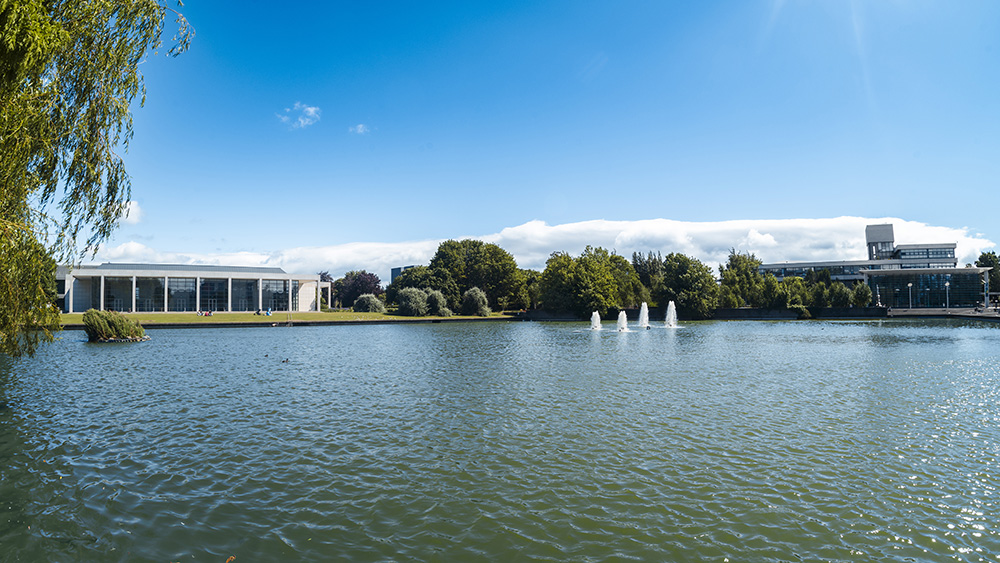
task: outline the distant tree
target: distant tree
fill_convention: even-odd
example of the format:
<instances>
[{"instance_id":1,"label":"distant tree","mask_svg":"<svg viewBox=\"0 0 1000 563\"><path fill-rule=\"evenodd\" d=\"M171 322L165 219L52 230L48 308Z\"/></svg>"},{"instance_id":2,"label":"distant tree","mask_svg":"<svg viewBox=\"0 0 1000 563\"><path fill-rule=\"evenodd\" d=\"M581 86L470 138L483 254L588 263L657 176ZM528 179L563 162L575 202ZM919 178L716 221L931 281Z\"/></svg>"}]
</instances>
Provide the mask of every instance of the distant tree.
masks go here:
<instances>
[{"instance_id":1,"label":"distant tree","mask_svg":"<svg viewBox=\"0 0 1000 563\"><path fill-rule=\"evenodd\" d=\"M809 270L805 276L805 282L809 285L813 285L819 283L824 285L828 289L832 282L831 274L829 269L824 268L817 270Z\"/></svg>"},{"instance_id":2,"label":"distant tree","mask_svg":"<svg viewBox=\"0 0 1000 563\"><path fill-rule=\"evenodd\" d=\"M761 288L761 306L768 309L784 309L788 307L789 303L789 295L787 287L777 280L773 274L767 273L763 278L763 282Z\"/></svg>"},{"instance_id":3,"label":"distant tree","mask_svg":"<svg viewBox=\"0 0 1000 563\"><path fill-rule=\"evenodd\" d=\"M867 307L870 305L873 296L870 287L864 283L856 283L851 292L851 303L857 307Z\"/></svg>"},{"instance_id":4,"label":"distant tree","mask_svg":"<svg viewBox=\"0 0 1000 563\"><path fill-rule=\"evenodd\" d=\"M782 284L785 288L788 295L788 306L806 306L811 302L811 298L808 286L802 278L796 277L786 277L782 280Z\"/></svg>"},{"instance_id":5,"label":"distant tree","mask_svg":"<svg viewBox=\"0 0 1000 563\"><path fill-rule=\"evenodd\" d=\"M601 248L588 246L580 256L575 259L565 253L558 252L551 255L539 282L540 294L543 308L550 311L571 312L584 318L595 310L604 317L610 309L619 309L637 305L642 298L642 286L632 266L628 261Z\"/></svg>"},{"instance_id":6,"label":"distant tree","mask_svg":"<svg viewBox=\"0 0 1000 563\"><path fill-rule=\"evenodd\" d=\"M421 289L434 289L442 292L448 301L449 308L456 310L460 305L460 294L456 283L448 272L440 268L431 268L424 266L419 266L403 271L386 289L386 302L399 304L399 294L403 289L411 287Z\"/></svg>"},{"instance_id":7,"label":"distant tree","mask_svg":"<svg viewBox=\"0 0 1000 563\"><path fill-rule=\"evenodd\" d=\"M472 287L478 287L486 294L491 306L501 310L524 302L524 281L512 255L495 244L472 239L466 239L461 241L449 240L441 243L430 263L430 268L448 272L456 283L459 293L463 293Z\"/></svg>"},{"instance_id":8,"label":"distant tree","mask_svg":"<svg viewBox=\"0 0 1000 563\"><path fill-rule=\"evenodd\" d=\"M826 285L820 282L821 283L814 283L809 286L809 302L808 306L815 307L830 307L829 292Z\"/></svg>"},{"instance_id":9,"label":"distant tree","mask_svg":"<svg viewBox=\"0 0 1000 563\"><path fill-rule=\"evenodd\" d=\"M342 306L351 307L355 301L360 295L368 293L378 295L383 293L379 277L375 274L362 270L347 272L344 277L333 282L333 288L338 300L341 302Z\"/></svg>"},{"instance_id":10,"label":"distant tree","mask_svg":"<svg viewBox=\"0 0 1000 563\"><path fill-rule=\"evenodd\" d=\"M384 304L375 294L367 293L359 296L354 302L353 307L353 311L358 312L363 312L384 313L386 309Z\"/></svg>"},{"instance_id":11,"label":"distant tree","mask_svg":"<svg viewBox=\"0 0 1000 563\"><path fill-rule=\"evenodd\" d=\"M764 307L763 292L763 277L758 270L762 262L751 253L740 253L732 248L725 266L720 266L721 286L721 299L723 307Z\"/></svg>"},{"instance_id":12,"label":"distant tree","mask_svg":"<svg viewBox=\"0 0 1000 563\"><path fill-rule=\"evenodd\" d=\"M462 307L462 314L488 317L491 311L488 304L488 300L486 294L480 288L474 287L468 290L463 294Z\"/></svg>"},{"instance_id":13,"label":"distant tree","mask_svg":"<svg viewBox=\"0 0 1000 563\"><path fill-rule=\"evenodd\" d=\"M718 305L719 287L714 277L712 268L695 259L679 253L671 253L659 260L660 264L659 271L656 275L659 279L653 289L653 298L660 307L666 307L670 301L674 301L679 315L683 318L694 319L705 319L710 317Z\"/></svg>"},{"instance_id":14,"label":"distant tree","mask_svg":"<svg viewBox=\"0 0 1000 563\"><path fill-rule=\"evenodd\" d=\"M577 270L577 263L567 252L553 252L547 261L546 266L539 279L539 292L541 304L544 309L553 312L573 311L580 312L576 310Z\"/></svg>"},{"instance_id":15,"label":"distant tree","mask_svg":"<svg viewBox=\"0 0 1000 563\"><path fill-rule=\"evenodd\" d=\"M398 314L406 316L424 316L428 314L427 293L420 289L411 287L402 289L398 295Z\"/></svg>"},{"instance_id":16,"label":"distant tree","mask_svg":"<svg viewBox=\"0 0 1000 563\"><path fill-rule=\"evenodd\" d=\"M333 282L334 280L330 274L329 275L329 271L322 271L317 274L320 278L321 283L322 282Z\"/></svg>"},{"instance_id":17,"label":"distant tree","mask_svg":"<svg viewBox=\"0 0 1000 563\"><path fill-rule=\"evenodd\" d=\"M844 284L840 281L831 283L829 291L829 301L831 306L836 307L848 307L851 302L851 290Z\"/></svg>"},{"instance_id":18,"label":"distant tree","mask_svg":"<svg viewBox=\"0 0 1000 563\"><path fill-rule=\"evenodd\" d=\"M987 252L983 252L974 264L979 267L989 267L993 269L989 271L988 278L989 288L990 292L996 292L1000 291L1000 259L994 250Z\"/></svg>"},{"instance_id":19,"label":"distant tree","mask_svg":"<svg viewBox=\"0 0 1000 563\"><path fill-rule=\"evenodd\" d=\"M542 273L536 270L522 269L521 276L525 283L525 288L520 307L526 309L535 309L539 306L541 299L541 291L540 282Z\"/></svg>"},{"instance_id":20,"label":"distant tree","mask_svg":"<svg viewBox=\"0 0 1000 563\"><path fill-rule=\"evenodd\" d=\"M448 317L452 316L452 312L448 305L447 299L446 298L441 291L433 289L425 290L427 296L428 314L435 316Z\"/></svg>"},{"instance_id":21,"label":"distant tree","mask_svg":"<svg viewBox=\"0 0 1000 563\"><path fill-rule=\"evenodd\" d=\"M632 265L642 284L654 294L658 293L660 283L662 283L666 267L665 260L658 251L655 256L651 250L645 255L634 252L632 256Z\"/></svg>"}]
</instances>

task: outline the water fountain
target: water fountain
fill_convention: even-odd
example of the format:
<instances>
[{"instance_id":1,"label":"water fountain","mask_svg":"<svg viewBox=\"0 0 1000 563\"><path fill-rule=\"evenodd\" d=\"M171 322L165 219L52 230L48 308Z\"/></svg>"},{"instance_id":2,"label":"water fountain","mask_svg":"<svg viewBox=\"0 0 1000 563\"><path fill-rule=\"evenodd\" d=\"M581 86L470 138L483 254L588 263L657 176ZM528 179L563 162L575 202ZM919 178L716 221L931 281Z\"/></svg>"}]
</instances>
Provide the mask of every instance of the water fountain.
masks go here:
<instances>
[{"instance_id":1,"label":"water fountain","mask_svg":"<svg viewBox=\"0 0 1000 563\"><path fill-rule=\"evenodd\" d=\"M646 302L643 302L640 309L638 321L639 327L642 329L649 329L649 319L648 306Z\"/></svg>"},{"instance_id":2,"label":"water fountain","mask_svg":"<svg viewBox=\"0 0 1000 563\"><path fill-rule=\"evenodd\" d=\"M676 309L674 301L670 301L668 305L666 314L665 323L666 328L677 328L677 320Z\"/></svg>"},{"instance_id":3,"label":"water fountain","mask_svg":"<svg viewBox=\"0 0 1000 563\"><path fill-rule=\"evenodd\" d=\"M619 332L628 332L629 330L627 324L627 317L626 312L623 310L619 312L617 323L617 328Z\"/></svg>"},{"instance_id":4,"label":"water fountain","mask_svg":"<svg viewBox=\"0 0 1000 563\"><path fill-rule=\"evenodd\" d=\"M601 330L601 321L599 313L596 311L594 311L591 316L590 322L592 330Z\"/></svg>"}]
</instances>

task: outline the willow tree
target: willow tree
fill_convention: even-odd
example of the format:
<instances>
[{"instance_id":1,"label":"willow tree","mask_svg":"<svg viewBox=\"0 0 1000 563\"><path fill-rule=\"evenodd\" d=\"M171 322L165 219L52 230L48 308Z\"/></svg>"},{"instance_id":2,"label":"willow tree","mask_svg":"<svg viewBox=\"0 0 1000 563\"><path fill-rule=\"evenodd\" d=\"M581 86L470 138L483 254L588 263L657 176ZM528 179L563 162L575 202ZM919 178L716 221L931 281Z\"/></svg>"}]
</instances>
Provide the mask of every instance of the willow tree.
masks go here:
<instances>
[{"instance_id":1,"label":"willow tree","mask_svg":"<svg viewBox=\"0 0 1000 563\"><path fill-rule=\"evenodd\" d=\"M0 257L0 353L16 355L33 353L39 341L52 340L52 331L58 329L60 317L46 285L51 278L52 258L71 259L77 251L92 252L112 234L130 199L130 183L120 153L125 152L132 137L131 105L137 97L141 105L146 95L138 64L160 47L165 18L174 13L178 27L168 54L176 55L185 50L194 33L182 16L161 0L0 0Z\"/></svg>"}]
</instances>

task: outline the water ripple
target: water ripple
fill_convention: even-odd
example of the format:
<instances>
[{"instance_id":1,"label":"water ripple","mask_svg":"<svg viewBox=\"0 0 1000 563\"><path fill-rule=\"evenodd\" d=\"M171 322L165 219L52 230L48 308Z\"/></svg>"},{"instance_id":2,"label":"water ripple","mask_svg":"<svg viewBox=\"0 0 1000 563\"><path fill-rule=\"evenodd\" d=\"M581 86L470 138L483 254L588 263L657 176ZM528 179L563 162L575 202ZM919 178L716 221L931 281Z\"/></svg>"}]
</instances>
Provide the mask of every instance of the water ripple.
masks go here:
<instances>
[{"instance_id":1,"label":"water ripple","mask_svg":"<svg viewBox=\"0 0 1000 563\"><path fill-rule=\"evenodd\" d=\"M129 346L96 346L71 333L30 360L0 362L0 561L103 560L348 559L352 560L449 559L752 561L941 560L988 561L1000 551L995 505L1000 437L1000 330L958 322L691 323L678 330L588 332L580 325L534 323L157 331L152 342Z\"/></svg>"}]
</instances>

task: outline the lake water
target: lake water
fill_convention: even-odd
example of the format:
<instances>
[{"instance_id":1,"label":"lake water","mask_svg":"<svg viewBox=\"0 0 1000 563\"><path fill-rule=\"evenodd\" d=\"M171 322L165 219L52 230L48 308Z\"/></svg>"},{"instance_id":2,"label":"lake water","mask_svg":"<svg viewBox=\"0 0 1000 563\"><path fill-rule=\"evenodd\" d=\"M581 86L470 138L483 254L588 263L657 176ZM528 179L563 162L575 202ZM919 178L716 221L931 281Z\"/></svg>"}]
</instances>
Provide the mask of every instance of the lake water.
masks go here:
<instances>
[{"instance_id":1,"label":"lake water","mask_svg":"<svg viewBox=\"0 0 1000 563\"><path fill-rule=\"evenodd\" d=\"M151 561L410 560L874 561L996 561L1000 550L997 468L1000 440L1000 326L938 321L810 322L693 322L675 330L589 331L587 323L474 323L150 331L150 343L118 345L88 345L82 332L68 332L32 359L0 360L0 561Z\"/></svg>"}]
</instances>

